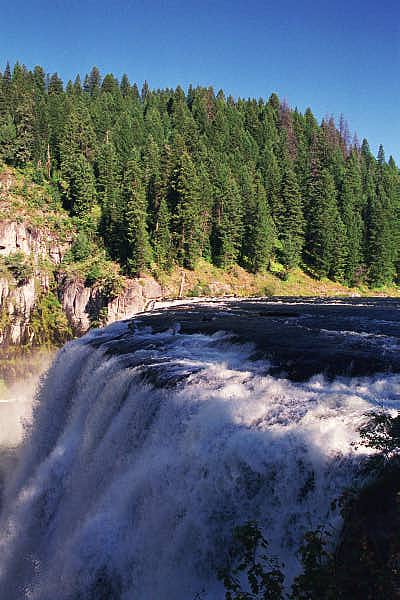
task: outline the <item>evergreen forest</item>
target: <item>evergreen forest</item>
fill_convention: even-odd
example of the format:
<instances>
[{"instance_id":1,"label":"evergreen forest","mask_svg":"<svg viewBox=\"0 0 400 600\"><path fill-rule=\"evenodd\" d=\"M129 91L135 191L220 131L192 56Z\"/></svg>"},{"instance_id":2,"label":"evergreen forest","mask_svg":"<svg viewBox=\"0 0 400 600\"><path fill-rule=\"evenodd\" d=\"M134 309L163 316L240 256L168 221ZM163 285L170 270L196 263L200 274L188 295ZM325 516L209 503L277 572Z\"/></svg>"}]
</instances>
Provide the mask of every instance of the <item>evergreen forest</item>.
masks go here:
<instances>
[{"instance_id":1,"label":"evergreen forest","mask_svg":"<svg viewBox=\"0 0 400 600\"><path fill-rule=\"evenodd\" d=\"M134 276L154 266L164 272L177 265L193 270L200 257L225 270L236 263L253 273L275 268L283 277L294 267L300 267L316 278L328 278L350 285L377 287L400 280L400 172L392 157L386 160L382 146L375 158L366 139L351 138L345 118L326 117L319 124L309 108L303 114L273 94L267 99L236 99L210 87L197 87L151 90L146 81L140 89L124 75L119 80L109 73L103 77L95 66L81 81L80 76L65 84L57 74L47 75L41 66L30 70L18 63L0 73L0 160L13 167L33 169L35 182L48 181L84 237L104 246L109 258L119 263L125 275Z\"/></svg>"}]
</instances>

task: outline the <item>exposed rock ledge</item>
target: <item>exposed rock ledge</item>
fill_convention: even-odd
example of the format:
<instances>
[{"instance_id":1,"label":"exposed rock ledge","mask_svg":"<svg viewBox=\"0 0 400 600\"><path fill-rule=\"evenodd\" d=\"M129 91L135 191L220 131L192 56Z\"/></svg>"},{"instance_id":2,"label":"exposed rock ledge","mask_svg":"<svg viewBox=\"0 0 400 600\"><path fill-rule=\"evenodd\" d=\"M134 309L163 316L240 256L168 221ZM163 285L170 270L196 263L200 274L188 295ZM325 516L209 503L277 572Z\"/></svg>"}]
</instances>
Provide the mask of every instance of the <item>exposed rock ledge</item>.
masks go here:
<instances>
[{"instance_id":1,"label":"exposed rock ledge","mask_svg":"<svg viewBox=\"0 0 400 600\"><path fill-rule=\"evenodd\" d=\"M30 326L31 317L40 295L49 291L49 273L40 266L41 261L46 259L56 267L70 247L72 241L62 242L44 228L36 228L30 224L11 221L0 221L0 256L9 256L19 251L31 257L34 268L34 275L26 282L19 285L10 277L0 275L0 345L16 345L34 342L32 330ZM121 293L116 297L110 298L99 285L87 286L79 279L58 275L56 292L73 331L77 336L85 333L94 322L110 323L117 320L129 317L148 308L152 301L162 298L161 288L155 279L148 277L137 279L126 279Z\"/></svg>"},{"instance_id":2,"label":"exposed rock ledge","mask_svg":"<svg viewBox=\"0 0 400 600\"><path fill-rule=\"evenodd\" d=\"M161 298L162 294L160 285L151 277L136 279L126 279L123 291L115 298L111 299L107 297L100 286L86 287L82 281L78 279L63 278L59 284L59 294L64 312L65 312L75 334L80 335L88 330L96 316L103 314L103 324L109 324L115 321L130 317L139 312L143 312L150 307L153 301Z\"/></svg>"},{"instance_id":3,"label":"exposed rock ledge","mask_svg":"<svg viewBox=\"0 0 400 600\"><path fill-rule=\"evenodd\" d=\"M53 264L59 264L70 246L70 242L61 242L52 234L44 228L39 229L25 223L21 223L13 221L0 221L0 256L7 256L19 252L32 256L35 265L38 265L40 259L48 258Z\"/></svg>"}]
</instances>

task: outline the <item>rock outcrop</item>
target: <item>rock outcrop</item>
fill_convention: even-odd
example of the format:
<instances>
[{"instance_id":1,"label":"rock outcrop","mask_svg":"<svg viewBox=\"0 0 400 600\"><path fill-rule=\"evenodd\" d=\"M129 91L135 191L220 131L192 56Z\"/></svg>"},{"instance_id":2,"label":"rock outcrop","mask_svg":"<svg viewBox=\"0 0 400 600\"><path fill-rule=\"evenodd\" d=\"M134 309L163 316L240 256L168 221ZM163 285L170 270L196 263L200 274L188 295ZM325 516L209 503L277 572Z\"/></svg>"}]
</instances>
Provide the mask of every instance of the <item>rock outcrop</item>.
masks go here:
<instances>
[{"instance_id":1,"label":"rock outcrop","mask_svg":"<svg viewBox=\"0 0 400 600\"><path fill-rule=\"evenodd\" d=\"M0 345L12 345L34 343L32 330L30 326L32 315L39 298L50 291L49 270L42 268L43 261L50 263L56 272L56 287L55 292L67 317L74 335L80 335L86 332L92 325L107 324L120 319L127 318L148 308L152 301L160 299L162 293L160 285L151 277L136 279L125 279L122 290L115 298L99 285L88 286L78 277L69 277L57 272L57 267L71 246L71 240L62 242L51 232L43 228L38 228L24 222L4 220L0 222L0 256L9 257L21 252L32 263L33 275L25 281L17 282L9 271L0 272Z\"/></svg>"},{"instance_id":2,"label":"rock outcrop","mask_svg":"<svg viewBox=\"0 0 400 600\"><path fill-rule=\"evenodd\" d=\"M37 228L25 223L21 223L13 221L0 221L0 256L8 256L20 252L31 257L37 266L41 259L50 259L52 263L59 264L70 246L70 242L65 242L61 243L55 236L44 228Z\"/></svg>"},{"instance_id":3,"label":"rock outcrop","mask_svg":"<svg viewBox=\"0 0 400 600\"><path fill-rule=\"evenodd\" d=\"M161 298L162 292L160 285L151 277L136 279L126 279L122 291L115 297L110 297L101 286L86 286L81 279L64 277L59 282L59 294L63 309L75 335L80 335L84 333L95 323L109 324L115 321L130 317L151 307L152 302Z\"/></svg>"}]
</instances>

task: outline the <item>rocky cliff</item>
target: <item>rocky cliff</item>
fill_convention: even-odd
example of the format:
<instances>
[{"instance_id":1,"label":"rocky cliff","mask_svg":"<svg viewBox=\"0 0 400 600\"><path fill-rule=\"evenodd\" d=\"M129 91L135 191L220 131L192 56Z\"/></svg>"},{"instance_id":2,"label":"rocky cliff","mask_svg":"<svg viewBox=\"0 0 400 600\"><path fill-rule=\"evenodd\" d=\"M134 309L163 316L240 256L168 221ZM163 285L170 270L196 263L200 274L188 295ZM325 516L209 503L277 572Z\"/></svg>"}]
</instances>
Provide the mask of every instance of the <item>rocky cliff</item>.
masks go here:
<instances>
[{"instance_id":1,"label":"rocky cliff","mask_svg":"<svg viewBox=\"0 0 400 600\"><path fill-rule=\"evenodd\" d=\"M3 220L0 224L0 256L5 261L0 272L0 345L14 345L35 343L36 330L32 325L32 316L37 309L39 300L51 291L58 299L74 335L80 335L87 331L93 324L107 324L117 320L129 317L148 308L152 301L160 298L162 294L160 285L151 277L136 279L123 279L121 290L117 295L111 294L100 284L86 285L83 278L64 274L60 266L62 259L71 246L71 240L61 242L54 233L44 227L38 228L26 222ZM30 264L28 276L19 279L14 270L7 268L7 261L16 257L22 263Z\"/></svg>"},{"instance_id":2,"label":"rocky cliff","mask_svg":"<svg viewBox=\"0 0 400 600\"><path fill-rule=\"evenodd\" d=\"M111 295L99 284L88 286L83 279L66 275L57 269L70 244L58 240L48 231L36 228L26 223L0 221L0 257L24 256L32 266L31 276L21 282L8 270L3 270L0 279L0 305L1 317L0 344L28 344L34 342L35 332L32 327L31 319L39 298L48 293L52 288L59 301L74 334L80 335L86 332L92 324L108 323L131 316L146 309L152 301L161 298L161 288L155 279L148 277L137 279L124 279L121 291L115 296ZM55 275L55 285L51 286L51 266Z\"/></svg>"},{"instance_id":3,"label":"rocky cliff","mask_svg":"<svg viewBox=\"0 0 400 600\"><path fill-rule=\"evenodd\" d=\"M80 335L87 331L93 323L109 324L115 321L130 317L149 308L155 300L161 299L162 293L161 288L157 281L151 277L145 277L137 279L124 279L123 288L115 297L110 295L101 285L86 286L83 280L61 275L59 279L59 297L64 311L75 335Z\"/></svg>"}]
</instances>

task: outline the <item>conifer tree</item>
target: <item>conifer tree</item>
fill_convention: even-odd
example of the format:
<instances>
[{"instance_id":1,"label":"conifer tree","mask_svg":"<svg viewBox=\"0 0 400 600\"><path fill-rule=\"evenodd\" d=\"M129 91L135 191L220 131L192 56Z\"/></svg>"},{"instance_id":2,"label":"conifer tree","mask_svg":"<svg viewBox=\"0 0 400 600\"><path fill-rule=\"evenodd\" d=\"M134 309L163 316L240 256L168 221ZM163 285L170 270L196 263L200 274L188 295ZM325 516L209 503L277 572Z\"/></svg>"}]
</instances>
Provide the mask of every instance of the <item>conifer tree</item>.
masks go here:
<instances>
[{"instance_id":1,"label":"conifer tree","mask_svg":"<svg viewBox=\"0 0 400 600\"><path fill-rule=\"evenodd\" d=\"M338 125L329 116L320 126L309 108L303 114L292 110L273 93L268 101L226 97L221 89L216 95L212 87L190 87L186 95L181 87L151 91L146 81L141 92L124 75L120 83L111 73L102 77L95 66L85 78L83 90L79 76L65 87L57 72L47 76L39 65L31 71L18 63L11 69L8 63L0 77L0 160L33 171L37 180L48 174L50 185L56 186L68 211L94 240L101 210L100 232L106 251L131 275L146 267L151 259L150 244L159 269L169 268L175 263L193 268L201 256L226 269L237 261L249 270L265 269L274 253L286 268L308 263L311 272L355 284L365 282L377 286L400 280L400 171L392 159L386 162L382 146L375 159L366 141L350 145L347 125L342 117Z\"/></svg>"},{"instance_id":2,"label":"conifer tree","mask_svg":"<svg viewBox=\"0 0 400 600\"><path fill-rule=\"evenodd\" d=\"M279 164L275 154L271 148L267 146L263 152L259 162L259 169L263 177L263 183L267 192L267 196L272 216L278 228L279 214L281 179L282 176Z\"/></svg>"},{"instance_id":3,"label":"conifer tree","mask_svg":"<svg viewBox=\"0 0 400 600\"><path fill-rule=\"evenodd\" d=\"M367 257L368 263L368 276L370 285L374 287L378 287L390 282L394 275L394 259L391 241L391 232L388 201L386 193L381 182L378 182L375 193L370 196L368 210L368 236L367 241L368 253Z\"/></svg>"},{"instance_id":4,"label":"conifer tree","mask_svg":"<svg viewBox=\"0 0 400 600\"><path fill-rule=\"evenodd\" d=\"M187 151L184 151L174 174L174 181L173 186L176 196L176 201L174 217L174 226L175 240L178 260L182 266L193 269L201 255L201 225L200 202L200 182L193 163Z\"/></svg>"},{"instance_id":5,"label":"conifer tree","mask_svg":"<svg viewBox=\"0 0 400 600\"><path fill-rule=\"evenodd\" d=\"M166 200L163 196L160 200L157 212L157 223L152 235L153 258L155 262L161 270L169 271L173 264L173 252L170 228L171 217Z\"/></svg>"},{"instance_id":6,"label":"conifer tree","mask_svg":"<svg viewBox=\"0 0 400 600\"><path fill-rule=\"evenodd\" d=\"M85 77L84 90L87 93L91 96L94 97L98 95L100 91L101 81L101 77L99 69L95 65L91 70L90 74Z\"/></svg>"},{"instance_id":7,"label":"conifer tree","mask_svg":"<svg viewBox=\"0 0 400 600\"><path fill-rule=\"evenodd\" d=\"M212 238L212 245L213 257L217 265L226 268L238 260L242 242L243 228L243 208L238 185L231 172L225 165L221 165L218 170L214 194L214 218Z\"/></svg>"},{"instance_id":8,"label":"conifer tree","mask_svg":"<svg viewBox=\"0 0 400 600\"><path fill-rule=\"evenodd\" d=\"M327 277L342 278L344 269L345 253L344 227L339 214L333 177L326 167L321 173L315 175L312 179L309 192L310 196L309 202L311 207L308 228L307 251L307 259L318 277Z\"/></svg>"},{"instance_id":9,"label":"conifer tree","mask_svg":"<svg viewBox=\"0 0 400 600\"><path fill-rule=\"evenodd\" d=\"M345 279L351 285L357 282L357 277L362 274L363 254L362 250L364 237L362 215L362 186L359 162L357 154L353 151L348 157L340 197L341 216L346 232L346 256Z\"/></svg>"},{"instance_id":10,"label":"conifer tree","mask_svg":"<svg viewBox=\"0 0 400 600\"><path fill-rule=\"evenodd\" d=\"M274 249L276 233L273 221L271 215L264 186L259 175L257 175L254 182L253 189L254 196L252 209L249 216L250 220L247 235L247 248L246 263L250 271L254 272L267 270Z\"/></svg>"},{"instance_id":11,"label":"conifer tree","mask_svg":"<svg viewBox=\"0 0 400 600\"><path fill-rule=\"evenodd\" d=\"M305 240L305 221L303 213L301 193L297 181L296 176L292 168L288 157L285 158L283 167L280 197L280 207L278 211L279 225L279 238L281 243L280 258L283 264L289 269L298 266L301 261L302 251Z\"/></svg>"},{"instance_id":12,"label":"conifer tree","mask_svg":"<svg viewBox=\"0 0 400 600\"><path fill-rule=\"evenodd\" d=\"M369 196L369 201L367 209L367 221L368 225L367 242L367 253L369 282L372 286L377 287L390 283L395 275L395 265L398 251L395 245L396 237L395 228L393 221L395 214L395 205L391 193L390 178L388 178L388 169L385 160L383 147L379 146L374 181L374 190ZM364 153L367 150L364 144Z\"/></svg>"},{"instance_id":13,"label":"conifer tree","mask_svg":"<svg viewBox=\"0 0 400 600\"><path fill-rule=\"evenodd\" d=\"M48 88L48 92L49 96L55 95L53 96L61 95L63 92L63 83L61 79L56 72L55 74L52 74L49 80Z\"/></svg>"},{"instance_id":14,"label":"conifer tree","mask_svg":"<svg viewBox=\"0 0 400 600\"><path fill-rule=\"evenodd\" d=\"M117 155L114 146L108 138L100 148L96 163L97 181L97 193L98 199L101 209L101 216L100 231L107 245L110 249L112 257L118 255L118 251L114 246L115 237L113 234L116 224L120 219L119 209L121 189ZM118 241L117 247L120 242Z\"/></svg>"},{"instance_id":15,"label":"conifer tree","mask_svg":"<svg viewBox=\"0 0 400 600\"><path fill-rule=\"evenodd\" d=\"M121 79L120 87L122 95L122 96L126 98L129 94L131 90L131 88L129 80L127 75L125 74L124 73Z\"/></svg>"},{"instance_id":16,"label":"conifer tree","mask_svg":"<svg viewBox=\"0 0 400 600\"><path fill-rule=\"evenodd\" d=\"M125 262L127 274L131 276L137 276L151 263L151 250L148 237L147 224L146 201L146 196L139 165L136 156L128 161L124 180L123 195L125 202L125 209L124 216L126 243L124 245L122 258Z\"/></svg>"},{"instance_id":17,"label":"conifer tree","mask_svg":"<svg viewBox=\"0 0 400 600\"><path fill-rule=\"evenodd\" d=\"M74 165L69 178L67 193L70 203L70 207L72 214L82 217L88 214L96 202L96 195L95 180L92 167L83 154L79 154L74 156Z\"/></svg>"}]
</instances>

